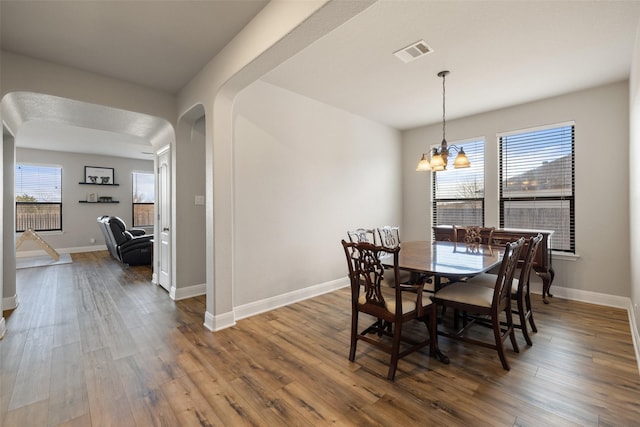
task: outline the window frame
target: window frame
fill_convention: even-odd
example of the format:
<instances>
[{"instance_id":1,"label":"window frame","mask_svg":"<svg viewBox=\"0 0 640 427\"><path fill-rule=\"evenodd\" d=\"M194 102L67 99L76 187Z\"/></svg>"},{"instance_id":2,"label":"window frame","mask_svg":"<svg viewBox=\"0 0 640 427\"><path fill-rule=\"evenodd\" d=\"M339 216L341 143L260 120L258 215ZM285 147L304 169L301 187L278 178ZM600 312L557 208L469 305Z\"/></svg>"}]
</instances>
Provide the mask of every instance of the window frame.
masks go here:
<instances>
[{"instance_id":1,"label":"window frame","mask_svg":"<svg viewBox=\"0 0 640 427\"><path fill-rule=\"evenodd\" d=\"M472 157L474 152L466 149L465 145L477 144L482 147L482 159L473 160L470 158L471 167L474 167L474 164L481 165L482 170L479 174L482 178L482 197L469 198L461 197L457 197L453 198L449 197L437 198L437 192L438 187L437 180L438 174L443 173L450 174L467 170L466 168L457 170L453 168L453 161L448 162L448 168L443 171L432 171L432 226L433 227L441 225L473 225L484 226L486 210L485 208L486 186L486 174L484 169L485 165L486 149L486 139L483 137L476 137L463 140L459 140L449 145L450 147L453 145L464 148L468 157ZM481 224L438 224L438 203L455 203L457 202L462 203L480 203L481 215Z\"/></svg>"},{"instance_id":2,"label":"window frame","mask_svg":"<svg viewBox=\"0 0 640 427\"><path fill-rule=\"evenodd\" d=\"M131 171L132 181L132 227L153 227L155 222L154 208L152 208L151 218L153 220L151 224L138 224L136 221L136 206L154 206L156 197L155 192L155 180L156 178L154 172L142 171ZM149 175L153 178L154 188L154 202L135 202L136 188L136 182L135 175Z\"/></svg>"},{"instance_id":3,"label":"window frame","mask_svg":"<svg viewBox=\"0 0 640 427\"><path fill-rule=\"evenodd\" d=\"M502 133L497 135L499 161L498 166L499 192L498 196L499 200L499 223L501 228L505 228L505 204L517 202L527 204L543 204L546 202L568 202L569 212L569 222L568 227L569 237L569 247L553 247L554 239L551 239L551 245L550 249L556 252L567 254L576 254L575 211L575 138L576 130L574 121L570 121ZM503 191L505 182L504 174L503 141L505 137L542 132L557 129L568 128L570 128L571 133L570 138L570 153L571 175L570 180L571 186L571 190L570 194L546 195L540 189L539 194L525 197L512 194L505 196ZM541 228L534 225L532 228ZM535 141L528 144L535 144Z\"/></svg>"},{"instance_id":4,"label":"window frame","mask_svg":"<svg viewBox=\"0 0 640 427\"><path fill-rule=\"evenodd\" d=\"M14 199L14 212L15 218L14 225L16 233L21 233L30 229L37 232L51 232L49 231L59 232L63 232L63 191L62 187L63 179L63 167L60 165L44 164L40 164L24 162L16 162L14 169ZM17 177L19 173L18 170L20 167L43 168L59 170L59 197L60 201L38 201L32 202L18 201L17 199L27 193L19 195L17 189L18 181ZM57 213L54 212L53 215L58 217L58 221L59 227L30 227L26 226L25 221L20 221L20 217L25 214L19 212L20 207L30 207L34 207L36 212L40 206L45 207L58 206ZM32 220L30 224L38 223L55 224L55 221L44 221L36 216Z\"/></svg>"}]
</instances>

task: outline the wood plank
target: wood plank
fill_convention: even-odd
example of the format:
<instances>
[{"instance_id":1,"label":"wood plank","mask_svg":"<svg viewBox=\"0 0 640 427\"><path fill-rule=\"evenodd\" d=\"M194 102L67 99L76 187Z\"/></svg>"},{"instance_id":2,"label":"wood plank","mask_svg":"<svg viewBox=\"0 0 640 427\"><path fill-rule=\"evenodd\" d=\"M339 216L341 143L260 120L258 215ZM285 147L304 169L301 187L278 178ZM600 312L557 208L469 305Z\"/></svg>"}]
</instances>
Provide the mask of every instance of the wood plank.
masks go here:
<instances>
[{"instance_id":1,"label":"wood plank","mask_svg":"<svg viewBox=\"0 0 640 427\"><path fill-rule=\"evenodd\" d=\"M6 317L8 332L0 344L0 426L9 427L31 425L87 426L318 425L520 425L524 426L635 425L640 417L640 379L626 311L556 298L547 306L534 297L533 310L539 332L532 335L533 347L526 346L520 332L516 332L521 351L517 355L506 344L511 371L503 371L495 351L443 339L440 346L452 360L447 366L429 357L427 348L400 360L395 382L385 380L390 356L364 343L359 343L355 363L348 360L350 325L350 297L347 288L239 321L236 326L213 333L203 327L205 296L172 302L165 291L150 283L151 269L118 265L106 251L75 255L73 264L19 270L16 275L20 306ZM422 323L409 324L404 332L423 336L427 331ZM475 337L491 337L489 330L472 328Z\"/></svg>"}]
</instances>

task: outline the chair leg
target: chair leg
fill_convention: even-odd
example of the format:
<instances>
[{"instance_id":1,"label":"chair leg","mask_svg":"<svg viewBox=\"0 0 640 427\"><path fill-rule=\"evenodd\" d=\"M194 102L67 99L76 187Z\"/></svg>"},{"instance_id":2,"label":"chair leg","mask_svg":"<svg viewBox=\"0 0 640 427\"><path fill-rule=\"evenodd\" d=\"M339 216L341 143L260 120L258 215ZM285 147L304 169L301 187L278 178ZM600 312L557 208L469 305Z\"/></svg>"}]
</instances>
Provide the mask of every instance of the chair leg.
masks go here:
<instances>
[{"instance_id":1,"label":"chair leg","mask_svg":"<svg viewBox=\"0 0 640 427\"><path fill-rule=\"evenodd\" d=\"M358 324L358 312L354 309L352 314L351 331L351 339L349 356L349 360L353 362L355 359L357 340L358 330L357 332Z\"/></svg>"},{"instance_id":2,"label":"chair leg","mask_svg":"<svg viewBox=\"0 0 640 427\"><path fill-rule=\"evenodd\" d=\"M537 332L537 328L534 321L533 316L533 312L531 306L531 302L529 293L527 293L526 295L525 293L525 298L526 308L530 325L533 332Z\"/></svg>"},{"instance_id":3,"label":"chair leg","mask_svg":"<svg viewBox=\"0 0 640 427\"><path fill-rule=\"evenodd\" d=\"M514 352L519 353L519 348L517 342L517 340L515 334L515 330L513 326L513 319L512 312L510 307L508 307L505 311L507 323L507 333L509 333L509 335L512 345ZM498 323L499 325L499 320Z\"/></svg>"},{"instance_id":4,"label":"chair leg","mask_svg":"<svg viewBox=\"0 0 640 427\"><path fill-rule=\"evenodd\" d=\"M517 307L519 318L520 326L527 345L532 346L532 341L529 335L527 325L527 313L524 306L522 297L517 299Z\"/></svg>"},{"instance_id":5,"label":"chair leg","mask_svg":"<svg viewBox=\"0 0 640 427\"><path fill-rule=\"evenodd\" d=\"M397 367L399 356L400 343L401 337L402 323L398 322L395 326L393 336L392 348L391 357L387 379L394 380L395 375Z\"/></svg>"},{"instance_id":6,"label":"chair leg","mask_svg":"<svg viewBox=\"0 0 640 427\"><path fill-rule=\"evenodd\" d=\"M510 367L505 355L503 343L502 338L501 327L499 319L496 317L492 319L493 330L495 341L496 349L503 367L506 370L510 370Z\"/></svg>"}]
</instances>

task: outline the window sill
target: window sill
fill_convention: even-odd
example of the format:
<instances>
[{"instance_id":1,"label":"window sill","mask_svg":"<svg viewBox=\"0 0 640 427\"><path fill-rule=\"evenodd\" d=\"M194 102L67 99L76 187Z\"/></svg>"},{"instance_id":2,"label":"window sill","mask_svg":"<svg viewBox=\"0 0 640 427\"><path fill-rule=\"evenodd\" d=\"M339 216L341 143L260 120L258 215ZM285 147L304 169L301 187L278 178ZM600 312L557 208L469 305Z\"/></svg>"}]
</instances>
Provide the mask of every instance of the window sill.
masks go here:
<instances>
[{"instance_id":1,"label":"window sill","mask_svg":"<svg viewBox=\"0 0 640 427\"><path fill-rule=\"evenodd\" d=\"M575 254L564 252L560 252L552 251L552 258L554 261L557 260L570 261L574 262L578 260L581 256L579 254Z\"/></svg>"}]
</instances>

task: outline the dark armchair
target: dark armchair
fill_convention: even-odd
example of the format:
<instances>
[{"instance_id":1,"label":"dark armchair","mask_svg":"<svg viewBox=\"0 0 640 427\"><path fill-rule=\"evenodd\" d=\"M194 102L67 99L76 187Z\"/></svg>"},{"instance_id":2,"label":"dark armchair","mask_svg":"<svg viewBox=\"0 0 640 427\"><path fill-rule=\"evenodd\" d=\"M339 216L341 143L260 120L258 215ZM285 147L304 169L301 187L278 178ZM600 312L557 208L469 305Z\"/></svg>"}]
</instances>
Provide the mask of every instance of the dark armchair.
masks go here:
<instances>
[{"instance_id":1,"label":"dark armchair","mask_svg":"<svg viewBox=\"0 0 640 427\"><path fill-rule=\"evenodd\" d=\"M106 245L111 255L120 262L131 265L148 265L152 263L152 258L153 234L148 234L142 229L127 229L123 220L116 216L105 215L98 218L97 221L104 236Z\"/></svg>"}]
</instances>

